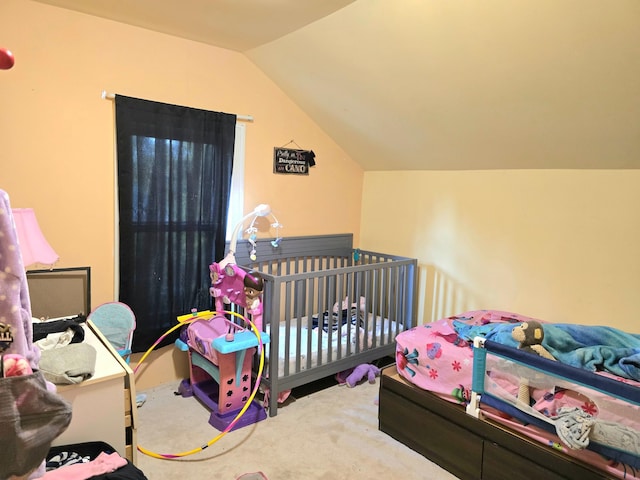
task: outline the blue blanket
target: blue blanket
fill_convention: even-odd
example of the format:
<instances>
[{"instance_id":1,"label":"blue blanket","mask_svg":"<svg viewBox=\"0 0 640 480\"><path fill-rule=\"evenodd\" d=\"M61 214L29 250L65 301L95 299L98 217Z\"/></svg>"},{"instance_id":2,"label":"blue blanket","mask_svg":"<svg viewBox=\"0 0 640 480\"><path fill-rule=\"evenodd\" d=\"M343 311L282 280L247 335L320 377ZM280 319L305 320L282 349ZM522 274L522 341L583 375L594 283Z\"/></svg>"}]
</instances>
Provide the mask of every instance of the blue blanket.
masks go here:
<instances>
[{"instance_id":1,"label":"blue blanket","mask_svg":"<svg viewBox=\"0 0 640 480\"><path fill-rule=\"evenodd\" d=\"M544 334L543 345L558 361L572 366L586 369L592 371L606 371L624 378L640 381L640 335L627 333L611 327L601 326L591 326L572 324L543 324ZM511 336L512 328L518 324L504 323L488 324L479 326L466 324L460 321L453 321L454 327L458 335L464 340L472 341L474 337L479 336L503 344L518 348L518 343Z\"/></svg>"}]
</instances>

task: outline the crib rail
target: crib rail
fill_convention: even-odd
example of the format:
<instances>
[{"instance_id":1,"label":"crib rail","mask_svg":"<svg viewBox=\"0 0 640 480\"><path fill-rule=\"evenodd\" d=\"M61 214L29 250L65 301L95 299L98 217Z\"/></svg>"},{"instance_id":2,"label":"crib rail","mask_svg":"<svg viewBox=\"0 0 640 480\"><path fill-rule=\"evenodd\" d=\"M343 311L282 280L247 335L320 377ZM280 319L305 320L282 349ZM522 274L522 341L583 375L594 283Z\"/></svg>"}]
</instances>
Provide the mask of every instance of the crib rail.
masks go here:
<instances>
[{"instance_id":1,"label":"crib rail","mask_svg":"<svg viewBox=\"0 0 640 480\"><path fill-rule=\"evenodd\" d=\"M241 244L237 250L237 261L247 269L259 271L264 281L263 300L263 329L270 334L269 361L262 383L271 391L270 415L275 415L277 408L274 398L278 393L336 373L359 364L394 355L396 334L416 324L416 300L417 261L410 258L368 251L357 251L355 258L351 235L330 235L324 236L285 238L277 249L264 242L257 244L258 261L250 262L244 255L245 246Z\"/></svg>"}]
</instances>

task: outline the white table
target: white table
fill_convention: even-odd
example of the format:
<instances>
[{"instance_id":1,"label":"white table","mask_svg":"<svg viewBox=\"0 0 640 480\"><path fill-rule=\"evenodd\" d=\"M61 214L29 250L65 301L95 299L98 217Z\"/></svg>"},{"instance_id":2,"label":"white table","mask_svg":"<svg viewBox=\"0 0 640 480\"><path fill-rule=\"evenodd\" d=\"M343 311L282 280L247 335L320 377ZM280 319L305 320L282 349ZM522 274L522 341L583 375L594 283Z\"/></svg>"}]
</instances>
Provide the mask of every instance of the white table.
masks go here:
<instances>
[{"instance_id":1,"label":"white table","mask_svg":"<svg viewBox=\"0 0 640 480\"><path fill-rule=\"evenodd\" d=\"M98 441L106 442L117 450L120 455L135 463L137 459L137 436L136 432L137 422L137 414L135 386L132 370L91 322L87 321L85 325L85 342L96 349L96 363L94 376L78 384L57 386L58 393L72 404L72 419L68 428L53 442L52 446Z\"/></svg>"}]
</instances>

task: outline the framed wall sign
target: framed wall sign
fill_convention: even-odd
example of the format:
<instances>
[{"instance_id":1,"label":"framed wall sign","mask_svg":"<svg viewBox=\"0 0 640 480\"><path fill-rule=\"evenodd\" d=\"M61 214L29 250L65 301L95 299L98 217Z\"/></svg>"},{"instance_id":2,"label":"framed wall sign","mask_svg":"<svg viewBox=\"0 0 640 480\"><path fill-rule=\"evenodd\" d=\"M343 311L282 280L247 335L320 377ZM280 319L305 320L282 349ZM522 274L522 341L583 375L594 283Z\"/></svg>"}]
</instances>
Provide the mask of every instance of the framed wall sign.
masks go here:
<instances>
[{"instance_id":1,"label":"framed wall sign","mask_svg":"<svg viewBox=\"0 0 640 480\"><path fill-rule=\"evenodd\" d=\"M315 155L312 150L295 149L280 147L274 147L274 161L273 172L279 174L302 175L308 175L310 167L315 165Z\"/></svg>"}]
</instances>

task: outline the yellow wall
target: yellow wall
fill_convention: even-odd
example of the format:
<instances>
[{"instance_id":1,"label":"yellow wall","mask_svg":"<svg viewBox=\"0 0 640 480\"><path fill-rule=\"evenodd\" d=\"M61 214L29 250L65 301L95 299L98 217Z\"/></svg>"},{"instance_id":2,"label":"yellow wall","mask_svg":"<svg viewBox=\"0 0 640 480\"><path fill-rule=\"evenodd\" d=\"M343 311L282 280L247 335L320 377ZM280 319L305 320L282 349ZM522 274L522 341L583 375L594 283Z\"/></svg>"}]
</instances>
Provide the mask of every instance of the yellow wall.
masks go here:
<instances>
[{"instance_id":1,"label":"yellow wall","mask_svg":"<svg viewBox=\"0 0 640 480\"><path fill-rule=\"evenodd\" d=\"M0 5L0 46L11 49L17 61L13 69L0 72L0 122L1 162L0 187L9 193L13 207L34 207L44 233L60 256L59 267L90 265L93 271L93 305L114 299L114 102L100 98L103 90L124 95L211 110L252 115L256 120L246 126L245 204L247 212L259 203L269 203L283 227L282 236L336 233L353 233L358 236L363 172L322 130L242 54L26 0L1 0ZM308 176L273 175L273 148L293 140L302 147L314 150L317 163Z\"/></svg>"},{"instance_id":2,"label":"yellow wall","mask_svg":"<svg viewBox=\"0 0 640 480\"><path fill-rule=\"evenodd\" d=\"M364 185L361 245L369 249L417 257L420 264L420 319L426 322L472 309L500 309L558 322L608 325L640 333L640 325L635 310L640 284L640 216L637 209L640 204L640 170L563 170L518 171L410 172L366 172Z\"/></svg>"},{"instance_id":3,"label":"yellow wall","mask_svg":"<svg viewBox=\"0 0 640 480\"><path fill-rule=\"evenodd\" d=\"M538 171L364 172L259 70L241 54L25 0L1 0L0 5L0 46L10 48L17 58L14 69L0 72L0 139L2 147L0 187L10 193L13 207L34 207L47 237L61 256L58 266L92 265L94 305L114 298L114 129L113 104L100 98L101 90L170 103L254 116L256 121L247 125L246 206L269 202L285 227L284 236L353 232L359 247L419 258L420 267L420 319L425 322L478 307L509 310L553 321L609 325L640 332L634 313L636 294L640 289L640 260L639 171ZM318 164L307 178L272 174L272 148L291 141L316 152ZM167 350L154 353L151 369L178 377L184 375L184 357ZM142 370L140 389L155 383Z\"/></svg>"},{"instance_id":4,"label":"yellow wall","mask_svg":"<svg viewBox=\"0 0 640 480\"><path fill-rule=\"evenodd\" d=\"M34 207L44 233L61 258L56 267L92 266L92 305L114 299L114 186L114 102L101 99L102 91L193 107L254 116L255 122L246 124L245 211L260 203L269 203L284 228L279 232L285 236L342 233L359 233L363 170L354 162L254 65L238 53L26 0L1 0L0 5L0 46L10 49L17 59L13 69L0 72L0 136L1 154L0 187L9 193L13 207ZM169 347L153 352L135 377L140 390L187 374L186 356ZM317 164L307 176L273 175L273 148L292 141L315 152Z\"/></svg>"}]
</instances>

